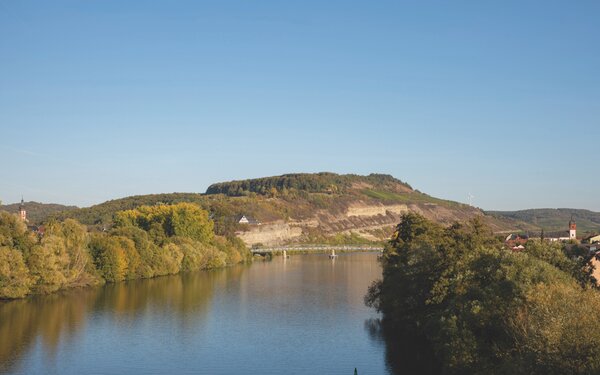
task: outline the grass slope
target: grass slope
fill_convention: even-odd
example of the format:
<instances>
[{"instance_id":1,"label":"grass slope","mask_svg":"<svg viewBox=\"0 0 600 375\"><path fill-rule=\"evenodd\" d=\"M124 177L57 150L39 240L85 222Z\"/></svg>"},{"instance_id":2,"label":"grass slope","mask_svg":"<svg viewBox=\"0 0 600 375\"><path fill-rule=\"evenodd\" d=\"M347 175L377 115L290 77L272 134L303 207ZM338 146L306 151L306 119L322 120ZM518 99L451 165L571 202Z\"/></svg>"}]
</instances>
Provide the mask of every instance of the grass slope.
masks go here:
<instances>
[{"instance_id":1,"label":"grass slope","mask_svg":"<svg viewBox=\"0 0 600 375\"><path fill-rule=\"evenodd\" d=\"M563 231L568 230L568 223L572 216L577 224L577 228L579 232L600 232L600 213L581 209L557 208L559 209L531 209L516 211L487 211L486 214L501 218L505 218L526 223L532 227L538 230L544 229L544 231Z\"/></svg>"}]
</instances>

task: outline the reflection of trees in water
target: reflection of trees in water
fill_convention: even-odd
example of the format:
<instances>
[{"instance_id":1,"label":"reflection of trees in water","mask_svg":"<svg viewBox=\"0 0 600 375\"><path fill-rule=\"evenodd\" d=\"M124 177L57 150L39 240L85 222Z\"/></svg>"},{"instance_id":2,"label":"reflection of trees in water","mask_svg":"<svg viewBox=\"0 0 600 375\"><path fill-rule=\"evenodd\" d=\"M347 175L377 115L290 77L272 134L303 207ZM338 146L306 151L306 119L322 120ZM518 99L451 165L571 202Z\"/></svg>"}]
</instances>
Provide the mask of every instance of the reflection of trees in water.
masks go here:
<instances>
[{"instance_id":1,"label":"reflection of trees in water","mask_svg":"<svg viewBox=\"0 0 600 375\"><path fill-rule=\"evenodd\" d=\"M69 340L85 321L85 315L98 294L98 289L89 289L84 291L76 291L67 296L58 294L21 300L0 303L0 371L7 371L18 364L19 358L31 348L39 337L48 353L54 354L61 340Z\"/></svg>"},{"instance_id":2,"label":"reflection of trees in water","mask_svg":"<svg viewBox=\"0 0 600 375\"><path fill-rule=\"evenodd\" d=\"M424 339L410 334L393 327L379 319L367 319L364 324L365 329L372 340L385 345L385 355L386 365L389 371L394 375L409 374L440 374L440 365L434 358L432 349Z\"/></svg>"},{"instance_id":3,"label":"reflection of trees in water","mask_svg":"<svg viewBox=\"0 0 600 375\"><path fill-rule=\"evenodd\" d=\"M213 293L214 286L231 278L239 278L245 267L234 267L229 269L206 272L197 272L153 279L105 285L105 287L71 291L63 294L56 294L0 303L0 372L8 371L18 366L19 361L34 345L39 337L46 353L53 357L62 341L68 340L84 327L89 313L106 313L112 316L126 316L137 317L146 313L164 315L170 319L177 318L184 327L193 325L206 316Z\"/></svg>"}]
</instances>

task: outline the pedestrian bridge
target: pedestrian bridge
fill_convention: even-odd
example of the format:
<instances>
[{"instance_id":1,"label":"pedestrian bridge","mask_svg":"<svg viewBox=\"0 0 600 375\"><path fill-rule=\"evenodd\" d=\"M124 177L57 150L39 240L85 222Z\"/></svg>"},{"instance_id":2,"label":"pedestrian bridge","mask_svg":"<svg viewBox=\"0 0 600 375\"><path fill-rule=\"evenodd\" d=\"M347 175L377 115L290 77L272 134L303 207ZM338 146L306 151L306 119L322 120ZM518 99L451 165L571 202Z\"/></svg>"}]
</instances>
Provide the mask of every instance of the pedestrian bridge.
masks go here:
<instances>
[{"instance_id":1,"label":"pedestrian bridge","mask_svg":"<svg viewBox=\"0 0 600 375\"><path fill-rule=\"evenodd\" d=\"M312 244L303 244L301 245L291 245L271 247L262 247L252 248L251 251L254 254L263 255L277 253L282 253L286 254L294 252L311 253L323 253L330 252L335 255L335 251L344 252L353 252L376 251L383 252L383 246L369 245L334 245Z\"/></svg>"}]
</instances>

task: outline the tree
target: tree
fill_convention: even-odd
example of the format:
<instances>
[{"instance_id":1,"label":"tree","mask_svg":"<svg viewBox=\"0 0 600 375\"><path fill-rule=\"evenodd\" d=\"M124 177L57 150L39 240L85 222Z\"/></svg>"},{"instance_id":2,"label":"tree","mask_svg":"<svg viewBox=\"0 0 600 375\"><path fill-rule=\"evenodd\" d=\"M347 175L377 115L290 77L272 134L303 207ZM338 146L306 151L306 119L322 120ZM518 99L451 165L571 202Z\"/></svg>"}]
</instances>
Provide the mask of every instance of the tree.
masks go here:
<instances>
[{"instance_id":1,"label":"tree","mask_svg":"<svg viewBox=\"0 0 600 375\"><path fill-rule=\"evenodd\" d=\"M201 243L184 237L176 237L171 240L181 251L183 256L181 264L181 272L196 271L202 269L204 265L207 251L207 245Z\"/></svg>"},{"instance_id":2,"label":"tree","mask_svg":"<svg viewBox=\"0 0 600 375\"><path fill-rule=\"evenodd\" d=\"M136 226L144 230L148 231L157 243L163 242L169 237L177 236L188 237L194 240L207 243L214 237L214 225L208 216L208 212L193 204L189 203L180 203L173 205L141 206L134 210L123 211L118 213L115 218L115 223L117 227L131 226Z\"/></svg>"},{"instance_id":3,"label":"tree","mask_svg":"<svg viewBox=\"0 0 600 375\"><path fill-rule=\"evenodd\" d=\"M40 244L33 247L30 255L27 260L27 264L31 272L31 276L35 283L32 288L33 291L44 294L54 292L60 289L67 283L66 275L70 261L64 243L60 237L52 235L44 236Z\"/></svg>"},{"instance_id":4,"label":"tree","mask_svg":"<svg viewBox=\"0 0 600 375\"><path fill-rule=\"evenodd\" d=\"M600 373L600 328L596 323L595 312L600 306L600 294L590 287L579 261L571 259L556 245L530 241L524 252L518 253L502 248L488 229L477 221L442 228L415 214L403 215L394 237L386 248L383 259L383 279L373 285L365 299L367 303L382 312L385 325L403 332L390 337L412 336L427 344L434 356L433 361L441 365L444 373Z\"/></svg>"},{"instance_id":5,"label":"tree","mask_svg":"<svg viewBox=\"0 0 600 375\"><path fill-rule=\"evenodd\" d=\"M155 276L156 272L155 273L159 249L151 240L147 232L135 226L127 226L114 229L110 234L113 236L118 236L127 238L133 241L136 250L140 257L140 263L136 268L134 260L133 269L129 269L129 273L134 272L141 278L149 278ZM135 257L135 255L130 255L130 257Z\"/></svg>"},{"instance_id":6,"label":"tree","mask_svg":"<svg viewBox=\"0 0 600 375\"><path fill-rule=\"evenodd\" d=\"M37 243L37 239L32 232L28 231L26 224L16 215L4 211L0 211L0 246L7 246L11 248L19 250L26 256L33 246Z\"/></svg>"},{"instance_id":7,"label":"tree","mask_svg":"<svg viewBox=\"0 0 600 375\"><path fill-rule=\"evenodd\" d=\"M0 299L5 298L21 298L29 294L30 288L33 283L30 277L29 272L26 266L20 251L4 246L0 248Z\"/></svg>"},{"instance_id":8,"label":"tree","mask_svg":"<svg viewBox=\"0 0 600 375\"><path fill-rule=\"evenodd\" d=\"M110 282L115 282L125 280L127 275L128 269L127 256L122 246L122 242L127 240L125 237L114 236L94 235L91 240L90 245L96 266L104 279Z\"/></svg>"},{"instance_id":9,"label":"tree","mask_svg":"<svg viewBox=\"0 0 600 375\"><path fill-rule=\"evenodd\" d=\"M175 274L179 273L181 269L181 265L183 258L183 253L179 247L173 243L167 243L162 247L161 256L162 261L161 264L161 272L159 273L165 275L170 274Z\"/></svg>"},{"instance_id":10,"label":"tree","mask_svg":"<svg viewBox=\"0 0 600 375\"><path fill-rule=\"evenodd\" d=\"M56 236L62 239L66 251L69 258L69 264L67 268L64 272L67 284L72 285L93 284L97 283L95 272L90 254L88 249L89 239L87 228L72 219L67 219L61 223L52 221L46 225L46 231L45 236Z\"/></svg>"}]
</instances>

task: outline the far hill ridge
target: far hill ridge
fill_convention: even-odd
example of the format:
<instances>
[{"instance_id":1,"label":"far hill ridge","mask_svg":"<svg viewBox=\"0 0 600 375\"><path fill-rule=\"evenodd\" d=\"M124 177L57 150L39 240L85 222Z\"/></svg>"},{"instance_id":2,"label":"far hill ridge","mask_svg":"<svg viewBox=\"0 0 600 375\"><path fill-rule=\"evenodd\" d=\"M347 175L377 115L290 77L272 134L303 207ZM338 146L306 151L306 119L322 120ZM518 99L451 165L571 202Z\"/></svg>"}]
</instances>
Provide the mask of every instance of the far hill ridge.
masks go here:
<instances>
[{"instance_id":1,"label":"far hill ridge","mask_svg":"<svg viewBox=\"0 0 600 375\"><path fill-rule=\"evenodd\" d=\"M343 175L326 172L312 174L302 173L217 183L210 185L205 193L171 193L134 196L112 200L86 208L55 207L61 211L51 210L42 218L35 220L74 218L85 224L101 229L111 228L114 213L144 205L171 204L182 202L196 203L209 212L218 234L239 236L249 245L270 245L301 242L322 242L337 243L383 241L388 239L403 213L408 211L417 212L434 221L445 224L480 216L497 232L518 231L535 231L542 228L532 222L530 216L498 212L485 213L479 209L462 203L436 198L414 189L407 183L386 174L372 174L365 176L350 174ZM545 231L565 228L564 218L560 216ZM254 220L239 222L242 216L250 217ZM582 218L580 226L586 228Z\"/></svg>"}]
</instances>

